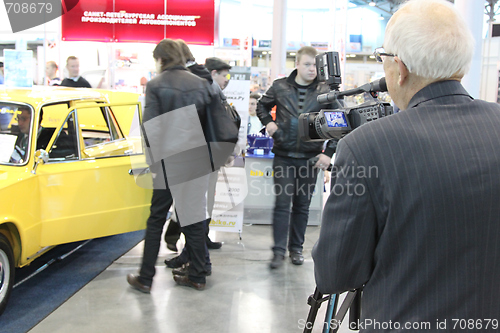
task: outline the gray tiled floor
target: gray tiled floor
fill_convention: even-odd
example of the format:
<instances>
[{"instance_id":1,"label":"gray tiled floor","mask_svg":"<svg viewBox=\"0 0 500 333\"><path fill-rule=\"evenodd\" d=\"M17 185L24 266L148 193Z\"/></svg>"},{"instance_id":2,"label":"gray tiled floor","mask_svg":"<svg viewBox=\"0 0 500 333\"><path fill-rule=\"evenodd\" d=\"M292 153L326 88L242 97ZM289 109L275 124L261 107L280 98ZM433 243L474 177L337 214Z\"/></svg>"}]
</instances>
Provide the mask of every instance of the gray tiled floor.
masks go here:
<instances>
[{"instance_id":1,"label":"gray tiled floor","mask_svg":"<svg viewBox=\"0 0 500 333\"><path fill-rule=\"evenodd\" d=\"M211 233L211 238L225 243L221 249L210 251L214 274L207 278L207 288L203 292L176 285L172 278L171 270L165 267L162 261L175 255L163 245L157 263L157 270L151 294L147 295L131 289L126 282L126 274L137 272L142 254L142 242L118 260L29 332L33 333L128 332L144 333L211 332L263 332L301 332L309 311L308 297L315 289L313 266L310 252L319 235L319 227L308 227L304 246L305 262L303 266L294 266L288 259L281 269L271 271L268 266L271 255L271 228L267 225L244 225L241 241L236 233ZM324 318L325 304L320 310L314 332L321 332L320 320ZM350 332L345 323L339 332Z\"/></svg>"}]
</instances>

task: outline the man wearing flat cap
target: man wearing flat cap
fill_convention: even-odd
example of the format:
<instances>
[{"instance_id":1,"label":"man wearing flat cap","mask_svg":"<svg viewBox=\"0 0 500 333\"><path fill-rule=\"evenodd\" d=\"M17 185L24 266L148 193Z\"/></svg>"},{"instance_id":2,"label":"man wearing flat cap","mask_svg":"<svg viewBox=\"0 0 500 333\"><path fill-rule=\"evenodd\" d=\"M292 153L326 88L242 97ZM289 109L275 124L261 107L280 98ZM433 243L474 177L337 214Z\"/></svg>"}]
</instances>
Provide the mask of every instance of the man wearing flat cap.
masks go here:
<instances>
[{"instance_id":1,"label":"man wearing flat cap","mask_svg":"<svg viewBox=\"0 0 500 333\"><path fill-rule=\"evenodd\" d=\"M229 82L229 69L231 69L231 66L219 58L215 57L210 57L205 59L205 66L210 73L213 80L212 84L212 88L219 96L221 100L222 105L229 106L227 99L222 90L225 89ZM218 249L222 246L222 242L214 242L210 239L208 235L209 231L209 226L207 226L206 231L206 241L208 249ZM209 198L209 207L213 207L216 183L217 177L211 180L209 193L213 194Z\"/></svg>"},{"instance_id":2,"label":"man wearing flat cap","mask_svg":"<svg viewBox=\"0 0 500 333\"><path fill-rule=\"evenodd\" d=\"M228 64L219 58L215 57L211 57L206 59L205 63L205 67L209 70L215 83L216 82L219 86L221 90L225 89L229 82L229 71L232 67Z\"/></svg>"}]
</instances>

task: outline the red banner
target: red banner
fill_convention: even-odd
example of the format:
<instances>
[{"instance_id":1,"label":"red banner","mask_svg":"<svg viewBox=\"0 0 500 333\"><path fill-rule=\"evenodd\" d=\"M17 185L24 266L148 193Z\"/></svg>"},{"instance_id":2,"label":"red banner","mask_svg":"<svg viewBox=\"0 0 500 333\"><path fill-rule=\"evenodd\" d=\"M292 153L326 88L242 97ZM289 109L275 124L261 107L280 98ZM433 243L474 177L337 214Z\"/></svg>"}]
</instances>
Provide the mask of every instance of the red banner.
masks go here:
<instances>
[{"instance_id":1,"label":"red banner","mask_svg":"<svg viewBox=\"0 0 500 333\"><path fill-rule=\"evenodd\" d=\"M80 0L77 6L62 16L62 40L69 41L138 42L159 42L162 38L182 39L189 43L204 45L213 45L214 35L214 0L192 0L188 2L181 0L166 0L166 9L164 1L115 0L111 2L99 0Z\"/></svg>"}]
</instances>

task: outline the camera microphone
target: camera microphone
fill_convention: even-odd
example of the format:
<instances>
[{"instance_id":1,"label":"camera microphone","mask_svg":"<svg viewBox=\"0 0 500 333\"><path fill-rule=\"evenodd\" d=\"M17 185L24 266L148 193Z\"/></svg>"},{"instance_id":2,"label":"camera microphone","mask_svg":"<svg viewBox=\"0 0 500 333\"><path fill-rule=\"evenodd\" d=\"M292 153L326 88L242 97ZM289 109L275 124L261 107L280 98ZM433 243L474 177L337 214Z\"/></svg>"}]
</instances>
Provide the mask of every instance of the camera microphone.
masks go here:
<instances>
[{"instance_id":1,"label":"camera microphone","mask_svg":"<svg viewBox=\"0 0 500 333\"><path fill-rule=\"evenodd\" d=\"M330 102L334 102L339 96L340 92L336 91L330 91L330 92L320 95L317 98L318 103L322 104L326 104Z\"/></svg>"},{"instance_id":2,"label":"camera microphone","mask_svg":"<svg viewBox=\"0 0 500 333\"><path fill-rule=\"evenodd\" d=\"M369 93L370 92L386 92L387 90L387 86L385 77L382 77L381 79L374 81L368 84L370 87Z\"/></svg>"},{"instance_id":3,"label":"camera microphone","mask_svg":"<svg viewBox=\"0 0 500 333\"><path fill-rule=\"evenodd\" d=\"M323 104L329 103L334 101L340 97L353 95L358 94L365 92L383 92L387 91L387 86L386 82L385 77L380 79L363 85L357 88L347 90L342 92L336 91L332 91L328 93L320 95L317 98L318 103Z\"/></svg>"}]
</instances>

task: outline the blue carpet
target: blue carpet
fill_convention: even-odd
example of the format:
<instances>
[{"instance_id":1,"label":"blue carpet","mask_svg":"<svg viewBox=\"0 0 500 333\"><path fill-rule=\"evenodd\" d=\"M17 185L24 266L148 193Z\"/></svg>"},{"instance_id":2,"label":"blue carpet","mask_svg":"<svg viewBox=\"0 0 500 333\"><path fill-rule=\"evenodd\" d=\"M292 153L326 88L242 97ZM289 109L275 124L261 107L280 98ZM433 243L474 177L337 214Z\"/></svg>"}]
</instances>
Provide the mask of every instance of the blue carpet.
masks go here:
<instances>
[{"instance_id":1,"label":"blue carpet","mask_svg":"<svg viewBox=\"0 0 500 333\"><path fill-rule=\"evenodd\" d=\"M24 333L28 331L55 310L73 295L120 257L140 242L144 236L144 230L96 239L89 242L68 256L64 260L56 261L40 273L13 289L9 302L5 311L0 317L0 333ZM79 242L58 246L34 262L28 267L16 270L16 283L20 281L40 267L54 258L62 256L83 243Z\"/></svg>"}]
</instances>

